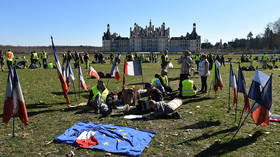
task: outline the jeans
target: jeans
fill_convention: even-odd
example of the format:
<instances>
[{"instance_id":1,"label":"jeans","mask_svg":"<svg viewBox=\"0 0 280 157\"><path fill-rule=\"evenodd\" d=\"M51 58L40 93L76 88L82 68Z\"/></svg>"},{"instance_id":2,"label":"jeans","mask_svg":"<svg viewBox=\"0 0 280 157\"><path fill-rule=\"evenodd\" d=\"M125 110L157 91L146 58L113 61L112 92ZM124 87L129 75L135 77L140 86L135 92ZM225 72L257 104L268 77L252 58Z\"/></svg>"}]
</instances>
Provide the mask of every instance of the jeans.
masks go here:
<instances>
[{"instance_id":1,"label":"jeans","mask_svg":"<svg viewBox=\"0 0 280 157\"><path fill-rule=\"evenodd\" d=\"M201 76L201 91L205 91L206 93L207 89L207 76Z\"/></svg>"}]
</instances>

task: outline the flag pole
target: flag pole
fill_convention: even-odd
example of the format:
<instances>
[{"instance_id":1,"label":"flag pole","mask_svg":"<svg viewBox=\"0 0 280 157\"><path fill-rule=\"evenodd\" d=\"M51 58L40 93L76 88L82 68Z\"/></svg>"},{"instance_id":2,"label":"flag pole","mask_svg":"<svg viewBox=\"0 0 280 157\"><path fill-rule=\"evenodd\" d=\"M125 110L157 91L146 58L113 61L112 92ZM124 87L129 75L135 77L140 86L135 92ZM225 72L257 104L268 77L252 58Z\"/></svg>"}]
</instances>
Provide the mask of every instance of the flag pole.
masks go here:
<instances>
[{"instance_id":1,"label":"flag pole","mask_svg":"<svg viewBox=\"0 0 280 157\"><path fill-rule=\"evenodd\" d=\"M252 111L252 110L254 107L256 103L255 101L253 105L252 106L252 107L244 119L240 125L240 127L239 125L237 130L231 139L231 142L240 130L241 128L244 124L244 123L248 117L249 115Z\"/></svg>"},{"instance_id":2,"label":"flag pole","mask_svg":"<svg viewBox=\"0 0 280 157\"><path fill-rule=\"evenodd\" d=\"M237 108L238 108L237 104L238 98L238 93L237 95L237 100L235 104L236 105L235 108L235 123L237 120Z\"/></svg>"},{"instance_id":3,"label":"flag pole","mask_svg":"<svg viewBox=\"0 0 280 157\"><path fill-rule=\"evenodd\" d=\"M15 137L15 116L13 116L13 133L12 137Z\"/></svg>"},{"instance_id":4,"label":"flag pole","mask_svg":"<svg viewBox=\"0 0 280 157\"><path fill-rule=\"evenodd\" d=\"M228 101L228 111L227 112L229 113L231 109L230 104L230 83L231 79L230 81L231 76L231 72L230 70L229 77L229 88ZM230 69L232 65L231 66L231 61L230 64Z\"/></svg>"}]
</instances>

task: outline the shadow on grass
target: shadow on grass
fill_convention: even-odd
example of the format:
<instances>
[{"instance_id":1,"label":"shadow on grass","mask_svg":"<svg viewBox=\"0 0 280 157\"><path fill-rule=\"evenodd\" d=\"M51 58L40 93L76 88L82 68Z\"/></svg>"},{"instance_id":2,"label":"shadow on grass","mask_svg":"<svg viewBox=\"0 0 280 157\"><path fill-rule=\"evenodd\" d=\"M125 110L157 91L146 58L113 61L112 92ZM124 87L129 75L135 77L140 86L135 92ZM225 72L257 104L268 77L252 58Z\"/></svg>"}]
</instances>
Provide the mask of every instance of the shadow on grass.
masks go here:
<instances>
[{"instance_id":1,"label":"shadow on grass","mask_svg":"<svg viewBox=\"0 0 280 157\"><path fill-rule=\"evenodd\" d=\"M173 78L168 78L169 82L174 81L180 80L180 77L177 77Z\"/></svg>"},{"instance_id":2,"label":"shadow on grass","mask_svg":"<svg viewBox=\"0 0 280 157\"><path fill-rule=\"evenodd\" d=\"M220 134L228 133L232 132L236 130L237 130L238 127L234 126L236 127L233 127L219 131L215 132L216 133L208 134L206 133L201 135L201 136L196 137L183 142L178 143L178 145L183 145L181 144L187 143L192 141L196 141L203 140L210 138L214 136L216 136ZM229 134L226 134L222 139L228 135Z\"/></svg>"},{"instance_id":3,"label":"shadow on grass","mask_svg":"<svg viewBox=\"0 0 280 157\"><path fill-rule=\"evenodd\" d=\"M66 103L62 102L64 103L60 102L62 103L47 103L49 104L44 103L40 103L30 104L26 104L26 108L28 109L41 108L47 108L53 105L66 105Z\"/></svg>"},{"instance_id":4,"label":"shadow on grass","mask_svg":"<svg viewBox=\"0 0 280 157\"><path fill-rule=\"evenodd\" d=\"M32 111L27 113L29 118L30 117L43 113L46 113L58 111L59 110L43 110L39 111Z\"/></svg>"},{"instance_id":5,"label":"shadow on grass","mask_svg":"<svg viewBox=\"0 0 280 157\"><path fill-rule=\"evenodd\" d=\"M197 97L189 98L185 98L183 99L188 101L184 101L183 104L185 104L189 103L198 102L211 99L210 97L203 97L195 96Z\"/></svg>"},{"instance_id":6,"label":"shadow on grass","mask_svg":"<svg viewBox=\"0 0 280 157\"><path fill-rule=\"evenodd\" d=\"M85 93L89 91L77 91L75 92L71 91L67 93L69 94L68 95L78 94L77 95L77 97L79 93ZM57 95L64 95L64 92L51 92L52 94Z\"/></svg>"},{"instance_id":7,"label":"shadow on grass","mask_svg":"<svg viewBox=\"0 0 280 157\"><path fill-rule=\"evenodd\" d=\"M196 155L194 156L198 157L213 156L220 156L227 153L234 151L235 151L239 148L255 143L258 138L262 135L263 135L263 133L259 131L258 131L254 133L252 137L250 137L235 139L233 140L228 142L222 143L217 142L213 144L208 148L205 150L204 150Z\"/></svg>"},{"instance_id":8,"label":"shadow on grass","mask_svg":"<svg viewBox=\"0 0 280 157\"><path fill-rule=\"evenodd\" d=\"M186 126L179 128L180 129L200 129L207 128L213 126L219 126L221 123L219 120L217 121L200 121L194 124Z\"/></svg>"},{"instance_id":9,"label":"shadow on grass","mask_svg":"<svg viewBox=\"0 0 280 157\"><path fill-rule=\"evenodd\" d=\"M128 86L135 85L143 85L147 83L148 82L142 82L144 83L141 82L139 83L135 83L127 84Z\"/></svg>"}]
</instances>

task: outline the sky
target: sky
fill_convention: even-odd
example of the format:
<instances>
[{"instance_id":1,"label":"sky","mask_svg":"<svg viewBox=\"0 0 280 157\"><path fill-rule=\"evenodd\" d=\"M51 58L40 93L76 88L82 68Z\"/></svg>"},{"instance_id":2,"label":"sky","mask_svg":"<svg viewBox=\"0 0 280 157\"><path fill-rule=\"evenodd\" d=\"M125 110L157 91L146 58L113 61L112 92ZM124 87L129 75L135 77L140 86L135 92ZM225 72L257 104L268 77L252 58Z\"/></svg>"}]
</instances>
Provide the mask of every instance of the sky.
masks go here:
<instances>
[{"instance_id":1,"label":"sky","mask_svg":"<svg viewBox=\"0 0 280 157\"><path fill-rule=\"evenodd\" d=\"M129 28L134 26L134 22L143 27L149 24L150 18L155 27L159 27L165 21L166 27L170 27L170 37L180 36L192 31L192 24L196 22L197 28L197 32L201 37L203 43L206 39L213 44L221 40L224 42L230 41L236 38L246 38L250 30L254 36L264 32L265 27L268 23L276 21L280 18L280 0L0 0L0 45L29 46L47 46L51 44L50 35L54 36L54 41L56 45L79 45L102 46L102 36L106 29L108 23L111 27L111 32L115 32L125 37L129 37Z\"/></svg>"}]
</instances>

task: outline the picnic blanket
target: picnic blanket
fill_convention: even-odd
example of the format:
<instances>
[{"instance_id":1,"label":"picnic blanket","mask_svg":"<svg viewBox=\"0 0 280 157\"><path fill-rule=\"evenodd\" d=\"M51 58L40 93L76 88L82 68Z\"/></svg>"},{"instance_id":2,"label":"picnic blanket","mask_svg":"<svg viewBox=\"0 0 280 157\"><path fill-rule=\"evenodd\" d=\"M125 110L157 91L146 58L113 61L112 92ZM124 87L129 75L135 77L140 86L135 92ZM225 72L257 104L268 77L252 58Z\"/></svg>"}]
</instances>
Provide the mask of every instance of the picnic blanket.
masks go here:
<instances>
[{"instance_id":1,"label":"picnic blanket","mask_svg":"<svg viewBox=\"0 0 280 157\"><path fill-rule=\"evenodd\" d=\"M125 127L112 125L108 124L104 124L85 122L81 121L65 131L65 132L53 140L56 141L68 144L74 146L81 146L81 139L86 138L83 143L87 142L86 143L83 148L96 149L114 153L118 153L128 155L135 156L139 156L145 148L150 142L152 138L155 134L154 132Z\"/></svg>"}]
</instances>

